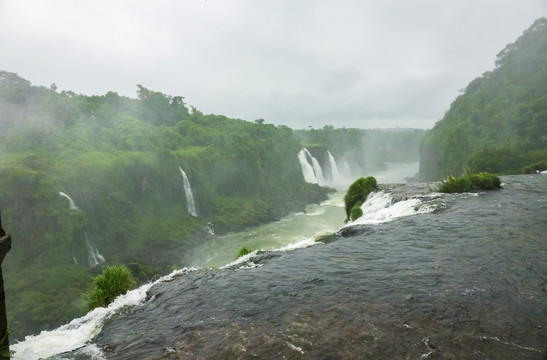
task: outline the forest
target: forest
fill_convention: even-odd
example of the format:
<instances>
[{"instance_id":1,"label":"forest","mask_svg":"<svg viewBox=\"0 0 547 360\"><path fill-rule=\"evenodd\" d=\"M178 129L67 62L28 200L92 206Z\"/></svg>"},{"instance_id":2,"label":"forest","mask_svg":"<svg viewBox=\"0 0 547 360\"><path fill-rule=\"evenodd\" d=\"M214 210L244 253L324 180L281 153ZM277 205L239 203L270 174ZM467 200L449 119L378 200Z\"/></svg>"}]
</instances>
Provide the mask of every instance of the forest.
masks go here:
<instances>
[{"instance_id":1,"label":"forest","mask_svg":"<svg viewBox=\"0 0 547 360\"><path fill-rule=\"evenodd\" d=\"M35 86L15 73L0 71L0 203L3 227L13 237L13 247L3 263L8 318L12 341L21 340L25 336L58 326L84 314L87 309L84 294L89 291L94 277L110 264L127 266L140 284L184 266L183 253L208 237L279 219L290 212L303 210L307 204L324 201L330 189L305 181L298 155L304 145L330 151L342 162L342 155L351 155L350 166L360 170L383 166L383 161L416 161L418 145L424 130L383 130L381 144L374 144L363 130L332 128L297 130L265 123L262 119L247 121L202 113L196 108L187 106L183 97L168 95L137 85L137 98L123 97L114 92L90 96L60 90L53 84L49 87ZM408 143L402 151L397 142L404 140Z\"/></svg>"},{"instance_id":2,"label":"forest","mask_svg":"<svg viewBox=\"0 0 547 360\"><path fill-rule=\"evenodd\" d=\"M453 102L444 116L424 137L420 146L420 168L419 179L424 180L438 180L451 176L459 176L468 171L476 173L485 171L500 174L512 174L525 172L531 169L542 170L547 169L547 18L540 18L513 43L506 46L497 56L494 70L488 71L468 84L461 94Z\"/></svg>"}]
</instances>

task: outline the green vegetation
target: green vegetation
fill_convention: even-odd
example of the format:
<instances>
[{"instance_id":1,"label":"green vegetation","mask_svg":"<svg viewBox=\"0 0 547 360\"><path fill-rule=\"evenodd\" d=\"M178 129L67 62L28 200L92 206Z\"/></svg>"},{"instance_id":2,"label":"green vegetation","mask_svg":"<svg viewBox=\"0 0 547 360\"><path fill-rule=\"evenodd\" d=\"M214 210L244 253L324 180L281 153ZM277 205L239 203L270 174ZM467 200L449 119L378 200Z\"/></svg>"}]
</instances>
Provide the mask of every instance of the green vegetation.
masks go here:
<instances>
[{"instance_id":1,"label":"green vegetation","mask_svg":"<svg viewBox=\"0 0 547 360\"><path fill-rule=\"evenodd\" d=\"M0 71L0 202L4 227L13 237L13 247L3 264L9 322L14 331L11 341L22 340L22 336L55 327L85 313L87 304L81 294L89 291L89 285L100 269L89 260L89 243L94 244L106 260L106 264L127 264L141 283L167 273L173 267L183 267L181 253L198 244L207 234L209 225L219 234L278 219L290 212L303 210L307 204L326 200L327 189L305 182L297 155L302 147L288 127L205 114L187 107L182 97L167 95L138 86L136 98L124 97L112 92L102 96L88 96L36 86L16 74ZM199 218L188 214L180 167L185 171L191 184ZM70 203L60 192L72 197L77 209L71 208Z\"/></svg>"},{"instance_id":2,"label":"green vegetation","mask_svg":"<svg viewBox=\"0 0 547 360\"><path fill-rule=\"evenodd\" d=\"M238 259L243 256L244 256L253 252L255 250L251 250L244 246L242 246L239 251L238 254L235 259L237 260Z\"/></svg>"},{"instance_id":3,"label":"green vegetation","mask_svg":"<svg viewBox=\"0 0 547 360\"><path fill-rule=\"evenodd\" d=\"M439 185L437 191L445 193L459 193L480 190L491 190L501 188L501 182L499 177L489 173L484 172L477 174L473 174L469 173L464 176L457 178L451 176L446 180L442 181Z\"/></svg>"},{"instance_id":4,"label":"green vegetation","mask_svg":"<svg viewBox=\"0 0 547 360\"><path fill-rule=\"evenodd\" d=\"M522 172L525 166L547 160L547 18L540 18L513 43L508 45L497 55L496 68L471 81L462 94L456 98L443 118L424 137L420 146L420 179L425 180L438 180L450 174L462 175L467 169L475 173L483 171L501 174L514 174Z\"/></svg>"},{"instance_id":5,"label":"green vegetation","mask_svg":"<svg viewBox=\"0 0 547 360\"><path fill-rule=\"evenodd\" d=\"M362 202L358 201L360 202L355 203L351 209L349 219L352 221L354 221L363 215L363 212L361 208Z\"/></svg>"},{"instance_id":6,"label":"green vegetation","mask_svg":"<svg viewBox=\"0 0 547 360\"><path fill-rule=\"evenodd\" d=\"M523 168L523 173L529 174L531 173L535 173L539 171L539 172L547 170L547 161L539 161L539 162L529 165Z\"/></svg>"},{"instance_id":7,"label":"green vegetation","mask_svg":"<svg viewBox=\"0 0 547 360\"><path fill-rule=\"evenodd\" d=\"M360 208L361 204L365 202L369 194L375 190L376 190L377 183L375 178L371 176L364 178L360 178L350 185L344 197L345 209L347 217L346 222L350 220L353 221L359 217L362 216L362 212Z\"/></svg>"},{"instance_id":8,"label":"green vegetation","mask_svg":"<svg viewBox=\"0 0 547 360\"><path fill-rule=\"evenodd\" d=\"M105 268L102 273L96 276L93 281L93 288L90 292L86 294L88 309L91 310L97 307L106 307L119 296L124 294L135 286L136 283L130 270L126 266L120 265L119 266L113 265Z\"/></svg>"}]
</instances>

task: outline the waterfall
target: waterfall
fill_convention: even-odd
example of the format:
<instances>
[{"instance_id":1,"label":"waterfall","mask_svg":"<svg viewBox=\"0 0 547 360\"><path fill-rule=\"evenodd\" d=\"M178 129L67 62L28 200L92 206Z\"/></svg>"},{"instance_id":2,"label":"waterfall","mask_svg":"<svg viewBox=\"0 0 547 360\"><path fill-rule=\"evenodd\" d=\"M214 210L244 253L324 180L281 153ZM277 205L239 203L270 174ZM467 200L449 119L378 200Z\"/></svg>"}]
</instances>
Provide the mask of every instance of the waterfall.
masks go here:
<instances>
[{"instance_id":1,"label":"waterfall","mask_svg":"<svg viewBox=\"0 0 547 360\"><path fill-rule=\"evenodd\" d=\"M93 241L89 239L86 231L82 228L83 232L84 243L87 253L88 265L93 266L97 265L101 263L105 262L105 258L99 252L96 245ZM71 197L65 193L60 191L59 195L67 199L68 199L70 209L73 210L81 211L75 204ZM73 259L76 264L78 263L76 256L74 256L74 249L73 252ZM83 211L80 215L83 216ZM82 234L79 238L81 239Z\"/></svg>"},{"instance_id":2,"label":"waterfall","mask_svg":"<svg viewBox=\"0 0 547 360\"><path fill-rule=\"evenodd\" d=\"M344 178L339 170L335 160L333 156L330 152L331 151L327 151L328 156L331 168L332 183L335 184L341 184L344 182Z\"/></svg>"},{"instance_id":3,"label":"waterfall","mask_svg":"<svg viewBox=\"0 0 547 360\"><path fill-rule=\"evenodd\" d=\"M324 185L325 181L321 167L319 163L309 152L305 147L299 152L298 157L302 167L304 177L306 182L311 183L316 183L320 185ZM309 160L307 159L311 159L311 165Z\"/></svg>"},{"instance_id":4,"label":"waterfall","mask_svg":"<svg viewBox=\"0 0 547 360\"><path fill-rule=\"evenodd\" d=\"M310 165L307 159L306 154L307 150L304 148L299 152L298 156L300 163L302 167L302 170L305 181L309 183L318 183L313 167Z\"/></svg>"},{"instance_id":5,"label":"waterfall","mask_svg":"<svg viewBox=\"0 0 547 360\"><path fill-rule=\"evenodd\" d=\"M105 258L101 255L96 247L89 239L87 235L87 233L84 233L85 238L85 242L88 252L88 263L90 266L94 266L99 264L105 262Z\"/></svg>"},{"instance_id":6,"label":"waterfall","mask_svg":"<svg viewBox=\"0 0 547 360\"><path fill-rule=\"evenodd\" d=\"M60 195L61 196L69 200L69 206L71 210L78 210L78 208L75 204L73 200L65 193L60 191L59 193Z\"/></svg>"},{"instance_id":7,"label":"waterfall","mask_svg":"<svg viewBox=\"0 0 547 360\"><path fill-rule=\"evenodd\" d=\"M182 175L183 179L183 184L186 197L187 201L186 202L188 211L192 216L197 217L197 213L196 208L190 183L186 174L180 166L179 169Z\"/></svg>"},{"instance_id":8,"label":"waterfall","mask_svg":"<svg viewBox=\"0 0 547 360\"><path fill-rule=\"evenodd\" d=\"M307 149L305 149L307 155L311 158L313 169L315 173L316 178L319 184L320 185L324 185L325 181L323 174L322 169L318 161L311 155Z\"/></svg>"},{"instance_id":9,"label":"waterfall","mask_svg":"<svg viewBox=\"0 0 547 360\"><path fill-rule=\"evenodd\" d=\"M391 221L396 218L420 213L431 212L431 208L420 207L422 200L415 198L395 202L390 194L383 191L379 191L370 193L365 201L361 206L363 213L363 215L350 224L378 224Z\"/></svg>"}]
</instances>

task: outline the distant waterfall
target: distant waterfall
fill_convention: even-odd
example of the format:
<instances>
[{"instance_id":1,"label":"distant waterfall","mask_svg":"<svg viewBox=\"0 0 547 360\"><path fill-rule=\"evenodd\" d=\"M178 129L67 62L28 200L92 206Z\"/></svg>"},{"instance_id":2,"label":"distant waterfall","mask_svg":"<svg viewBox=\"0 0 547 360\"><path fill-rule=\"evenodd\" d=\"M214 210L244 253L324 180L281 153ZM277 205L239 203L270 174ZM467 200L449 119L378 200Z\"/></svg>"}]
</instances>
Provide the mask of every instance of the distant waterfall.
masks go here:
<instances>
[{"instance_id":1,"label":"distant waterfall","mask_svg":"<svg viewBox=\"0 0 547 360\"><path fill-rule=\"evenodd\" d=\"M99 264L105 262L105 258L101 255L96 247L89 239L86 232L85 234L84 232L85 239L85 243L87 248L88 254L88 262L90 266L94 266Z\"/></svg>"},{"instance_id":2,"label":"distant waterfall","mask_svg":"<svg viewBox=\"0 0 547 360\"><path fill-rule=\"evenodd\" d=\"M75 204L73 200L65 193L63 192L59 192L60 196L64 197L64 198L68 199L69 203L69 206L71 210L78 210L78 208Z\"/></svg>"},{"instance_id":3,"label":"distant waterfall","mask_svg":"<svg viewBox=\"0 0 547 360\"><path fill-rule=\"evenodd\" d=\"M322 169L318 161L311 155L307 149L305 150L307 154L311 159L312 163L312 164L315 174L315 176L319 185L323 185L325 184L325 180L323 174Z\"/></svg>"},{"instance_id":4,"label":"distant waterfall","mask_svg":"<svg viewBox=\"0 0 547 360\"><path fill-rule=\"evenodd\" d=\"M330 152L331 151L327 151L328 156L331 168L331 174L332 178L331 180L333 184L340 184L344 182L344 178L339 170L335 160L333 156Z\"/></svg>"},{"instance_id":5,"label":"distant waterfall","mask_svg":"<svg viewBox=\"0 0 547 360\"><path fill-rule=\"evenodd\" d=\"M321 185L325 185L325 181L322 169L319 163L310 153L306 148L303 148L298 155L299 160L301 164L304 177L306 182L311 183L315 183Z\"/></svg>"},{"instance_id":6,"label":"distant waterfall","mask_svg":"<svg viewBox=\"0 0 547 360\"><path fill-rule=\"evenodd\" d=\"M187 201L186 202L188 211L192 216L197 217L197 213L196 208L190 183L186 174L180 166L179 169L182 175L183 179L183 184L186 197Z\"/></svg>"},{"instance_id":7,"label":"distant waterfall","mask_svg":"<svg viewBox=\"0 0 547 360\"><path fill-rule=\"evenodd\" d=\"M318 183L313 167L310 164L307 159L306 154L308 151L304 148L299 152L298 156L300 163L302 167L302 170L305 181L309 183Z\"/></svg>"},{"instance_id":8,"label":"distant waterfall","mask_svg":"<svg viewBox=\"0 0 547 360\"><path fill-rule=\"evenodd\" d=\"M99 252L94 242L90 240L84 227L77 229L80 226L76 226L76 232L79 233L75 238L78 247L81 247L82 236L87 256L87 262L89 266L94 266L99 264L105 262L105 258ZM75 204L72 198L65 193L60 191L60 196L66 198L69 202L69 206L71 210L81 211ZM73 259L75 263L78 263L77 258L74 254L74 249L73 252ZM83 216L83 212L78 215Z\"/></svg>"}]
</instances>

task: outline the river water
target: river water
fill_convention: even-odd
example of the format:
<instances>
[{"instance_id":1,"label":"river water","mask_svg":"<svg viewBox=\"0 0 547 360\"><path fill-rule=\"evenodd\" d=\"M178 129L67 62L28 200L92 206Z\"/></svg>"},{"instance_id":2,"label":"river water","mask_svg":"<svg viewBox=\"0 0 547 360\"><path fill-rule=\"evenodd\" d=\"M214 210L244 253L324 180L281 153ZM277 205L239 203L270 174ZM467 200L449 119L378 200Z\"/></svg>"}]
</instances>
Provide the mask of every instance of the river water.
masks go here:
<instances>
[{"instance_id":1,"label":"river water","mask_svg":"<svg viewBox=\"0 0 547 360\"><path fill-rule=\"evenodd\" d=\"M234 247L213 251L219 242L204 245L192 253L196 268L179 271L118 298L108 309L99 309L56 330L38 335L13 346L16 358L91 359L414 359L543 359L547 348L547 221L547 174L502 177L503 189L485 193L445 195L430 193L426 184L388 186L374 196L359 224L350 224L324 243L287 247L295 238L268 245L251 239L262 236L257 228L243 234L253 234ZM302 221L337 211L333 224L312 226L311 235L343 227L344 214L339 193L335 193L325 204L294 216ZM240 244L259 249L268 247L283 249L256 252L227 267L215 268L233 260ZM388 195L400 201L385 201Z\"/></svg>"}]
</instances>

